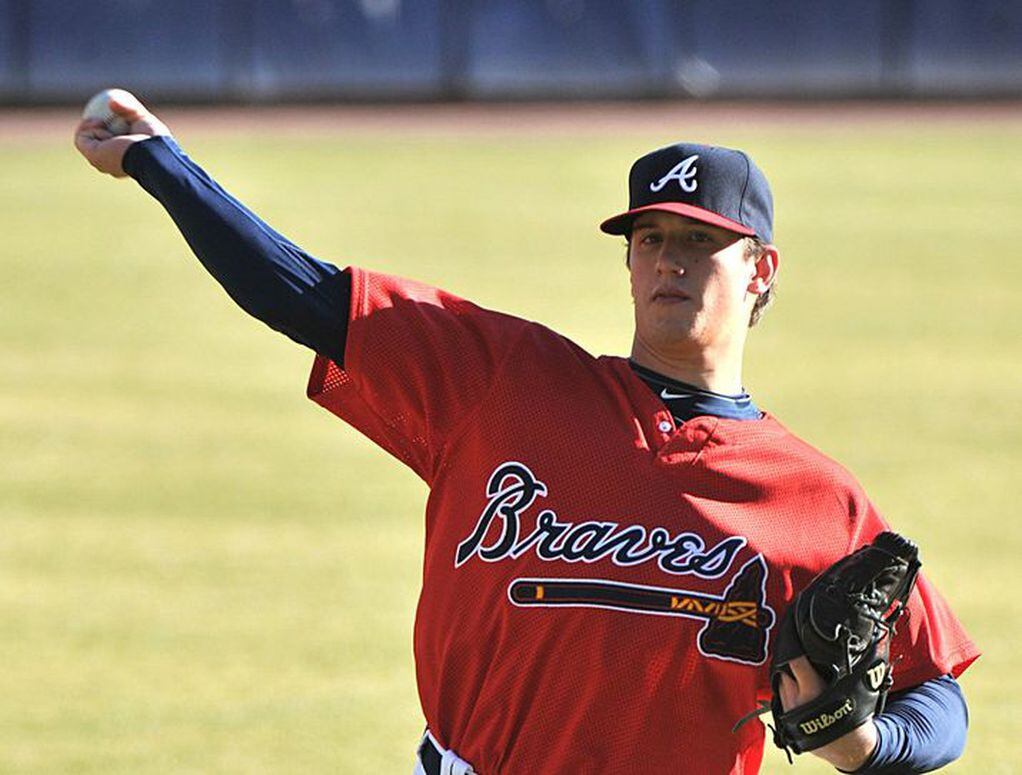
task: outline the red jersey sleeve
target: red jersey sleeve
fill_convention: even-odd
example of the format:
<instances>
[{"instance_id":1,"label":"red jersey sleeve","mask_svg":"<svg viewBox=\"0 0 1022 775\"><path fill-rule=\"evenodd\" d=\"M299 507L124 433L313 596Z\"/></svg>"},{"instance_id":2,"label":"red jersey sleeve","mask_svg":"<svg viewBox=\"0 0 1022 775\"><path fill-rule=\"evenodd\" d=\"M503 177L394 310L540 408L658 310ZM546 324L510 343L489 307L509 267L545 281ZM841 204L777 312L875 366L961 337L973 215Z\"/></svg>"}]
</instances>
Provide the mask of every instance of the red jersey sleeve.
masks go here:
<instances>
[{"instance_id":1,"label":"red jersey sleeve","mask_svg":"<svg viewBox=\"0 0 1022 775\"><path fill-rule=\"evenodd\" d=\"M951 610L950 606L921 571L906 609L896 624L896 633L891 644L891 659L894 670L894 691L898 691L946 674L958 677L981 653ZM880 532L891 529L873 505L860 493L853 508L861 511L849 553L870 542ZM920 545L920 555L925 568L925 545Z\"/></svg>"},{"instance_id":2,"label":"red jersey sleeve","mask_svg":"<svg viewBox=\"0 0 1022 775\"><path fill-rule=\"evenodd\" d=\"M529 325L526 321L485 309L432 286L351 266L351 299L344 368L322 356L316 356L306 393L312 400L340 417L402 461L429 484L446 444L484 399L490 385L519 334Z\"/></svg>"}]
</instances>

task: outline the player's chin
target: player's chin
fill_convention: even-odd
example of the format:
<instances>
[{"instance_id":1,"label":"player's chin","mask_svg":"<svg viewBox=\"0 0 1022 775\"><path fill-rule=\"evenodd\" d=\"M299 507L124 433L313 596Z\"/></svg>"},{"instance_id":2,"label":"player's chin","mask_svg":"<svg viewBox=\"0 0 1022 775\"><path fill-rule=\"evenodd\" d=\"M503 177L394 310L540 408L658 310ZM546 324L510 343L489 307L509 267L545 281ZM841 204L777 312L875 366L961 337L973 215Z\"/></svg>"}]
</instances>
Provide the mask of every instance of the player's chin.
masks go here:
<instances>
[{"instance_id":1,"label":"player's chin","mask_svg":"<svg viewBox=\"0 0 1022 775\"><path fill-rule=\"evenodd\" d=\"M685 317L673 316L654 321L650 327L648 338L661 344L673 348L674 345L697 342L699 338L697 321L691 316Z\"/></svg>"},{"instance_id":2,"label":"player's chin","mask_svg":"<svg viewBox=\"0 0 1022 775\"><path fill-rule=\"evenodd\" d=\"M699 311L691 300L675 301L668 303L655 305L651 311L653 319L660 328L679 332L693 329L697 326L700 315Z\"/></svg>"}]
</instances>

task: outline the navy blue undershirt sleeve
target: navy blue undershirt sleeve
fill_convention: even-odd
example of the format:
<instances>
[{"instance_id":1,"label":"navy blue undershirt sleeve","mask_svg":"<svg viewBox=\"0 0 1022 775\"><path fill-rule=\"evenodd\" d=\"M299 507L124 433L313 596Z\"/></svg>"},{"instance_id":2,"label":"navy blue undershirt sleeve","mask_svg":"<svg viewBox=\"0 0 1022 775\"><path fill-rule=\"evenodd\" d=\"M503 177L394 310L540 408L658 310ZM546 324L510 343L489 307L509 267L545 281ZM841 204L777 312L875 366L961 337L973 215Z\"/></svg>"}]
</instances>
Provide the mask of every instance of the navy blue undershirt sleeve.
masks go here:
<instances>
[{"instance_id":1,"label":"navy blue undershirt sleeve","mask_svg":"<svg viewBox=\"0 0 1022 775\"><path fill-rule=\"evenodd\" d=\"M208 176L170 137L156 137L130 145L122 163L126 172L163 205L202 264L244 310L281 333L342 365L350 299L350 276L332 264L315 259L267 225Z\"/></svg>"},{"instance_id":2,"label":"navy blue undershirt sleeve","mask_svg":"<svg viewBox=\"0 0 1022 775\"><path fill-rule=\"evenodd\" d=\"M874 719L878 735L878 745L864 766L854 772L858 775L908 775L936 770L957 759L964 749L968 722L967 706L960 687L953 677L947 675L891 695L883 713Z\"/></svg>"}]
</instances>

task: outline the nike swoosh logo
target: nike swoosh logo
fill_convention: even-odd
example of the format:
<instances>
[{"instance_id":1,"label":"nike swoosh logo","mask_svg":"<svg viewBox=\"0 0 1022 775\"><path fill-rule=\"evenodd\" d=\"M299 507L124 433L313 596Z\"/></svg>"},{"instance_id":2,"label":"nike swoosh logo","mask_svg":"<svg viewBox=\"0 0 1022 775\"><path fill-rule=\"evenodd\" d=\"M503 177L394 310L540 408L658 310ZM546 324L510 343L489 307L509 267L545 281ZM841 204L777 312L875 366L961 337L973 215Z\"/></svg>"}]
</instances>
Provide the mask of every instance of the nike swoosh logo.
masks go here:
<instances>
[{"instance_id":1,"label":"nike swoosh logo","mask_svg":"<svg viewBox=\"0 0 1022 775\"><path fill-rule=\"evenodd\" d=\"M667 389L663 389L660 394L660 398L667 400L674 399L689 398L693 397L693 394L681 393L677 394L673 393L670 393Z\"/></svg>"}]
</instances>

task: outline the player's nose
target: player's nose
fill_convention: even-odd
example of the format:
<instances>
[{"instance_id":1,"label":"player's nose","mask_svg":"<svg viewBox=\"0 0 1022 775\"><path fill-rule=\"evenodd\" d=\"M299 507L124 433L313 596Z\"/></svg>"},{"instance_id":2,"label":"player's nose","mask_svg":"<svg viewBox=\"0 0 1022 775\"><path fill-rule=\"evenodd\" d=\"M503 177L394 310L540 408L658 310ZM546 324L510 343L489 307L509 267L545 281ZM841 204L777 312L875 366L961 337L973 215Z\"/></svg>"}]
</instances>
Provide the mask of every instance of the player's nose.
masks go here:
<instances>
[{"instance_id":1,"label":"player's nose","mask_svg":"<svg viewBox=\"0 0 1022 775\"><path fill-rule=\"evenodd\" d=\"M684 255L679 246L672 241L665 241L662 246L657 258L657 271L661 273L672 274L684 272Z\"/></svg>"}]
</instances>

